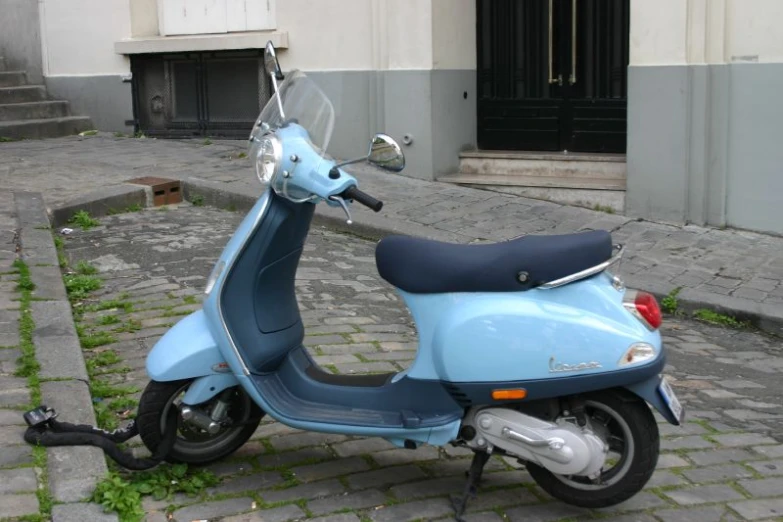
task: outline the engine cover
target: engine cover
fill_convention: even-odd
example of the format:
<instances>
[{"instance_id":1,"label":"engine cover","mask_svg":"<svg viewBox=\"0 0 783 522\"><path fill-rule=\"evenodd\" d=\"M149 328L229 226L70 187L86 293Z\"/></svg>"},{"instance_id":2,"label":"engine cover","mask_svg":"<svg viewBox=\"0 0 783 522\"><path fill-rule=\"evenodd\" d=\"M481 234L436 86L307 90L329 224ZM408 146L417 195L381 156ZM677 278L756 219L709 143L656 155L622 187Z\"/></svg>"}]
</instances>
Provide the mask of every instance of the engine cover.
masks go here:
<instances>
[{"instance_id":1,"label":"engine cover","mask_svg":"<svg viewBox=\"0 0 783 522\"><path fill-rule=\"evenodd\" d=\"M567 421L552 423L506 408L471 409L463 425L473 426L477 434L472 440L468 442L468 446L478 450L491 451L495 446L523 460L534 462L556 474L594 477L599 475L604 464L608 450L607 444L588 427L582 428Z\"/></svg>"}]
</instances>

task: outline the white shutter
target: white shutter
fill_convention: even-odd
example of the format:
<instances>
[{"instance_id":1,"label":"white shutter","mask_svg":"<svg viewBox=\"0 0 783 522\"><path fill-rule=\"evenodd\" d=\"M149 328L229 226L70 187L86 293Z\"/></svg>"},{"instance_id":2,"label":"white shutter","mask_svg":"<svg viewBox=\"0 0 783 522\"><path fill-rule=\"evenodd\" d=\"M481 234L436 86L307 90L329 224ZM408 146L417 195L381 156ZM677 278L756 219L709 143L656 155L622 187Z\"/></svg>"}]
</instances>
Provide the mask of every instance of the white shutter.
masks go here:
<instances>
[{"instance_id":1,"label":"white shutter","mask_svg":"<svg viewBox=\"0 0 783 522\"><path fill-rule=\"evenodd\" d=\"M266 30L272 30L276 28L275 12L275 0L158 0L159 20L159 28L161 36L236 32Z\"/></svg>"},{"instance_id":2,"label":"white shutter","mask_svg":"<svg viewBox=\"0 0 783 522\"><path fill-rule=\"evenodd\" d=\"M272 30L276 29L276 19L275 6L276 0L243 0L246 6L247 24L247 30Z\"/></svg>"},{"instance_id":3,"label":"white shutter","mask_svg":"<svg viewBox=\"0 0 783 522\"><path fill-rule=\"evenodd\" d=\"M159 14L159 27L161 36L174 35L221 33L227 32L226 7L226 0L158 0Z\"/></svg>"}]
</instances>

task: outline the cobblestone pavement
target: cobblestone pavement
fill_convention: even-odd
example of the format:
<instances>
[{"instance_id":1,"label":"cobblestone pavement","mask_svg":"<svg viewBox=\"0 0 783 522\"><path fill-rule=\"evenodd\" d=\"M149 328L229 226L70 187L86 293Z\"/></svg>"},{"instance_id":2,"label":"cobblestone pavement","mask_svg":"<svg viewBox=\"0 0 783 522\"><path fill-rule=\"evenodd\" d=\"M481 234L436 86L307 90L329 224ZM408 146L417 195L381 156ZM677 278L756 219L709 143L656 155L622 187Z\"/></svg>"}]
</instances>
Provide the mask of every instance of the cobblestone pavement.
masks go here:
<instances>
[{"instance_id":1,"label":"cobblestone pavement","mask_svg":"<svg viewBox=\"0 0 783 522\"><path fill-rule=\"evenodd\" d=\"M663 331L670 351L668 372L691 415L682 429L660 423L663 451L657 470L646 490L619 506L593 512L569 507L548 497L513 460L492 458L478 499L471 504L470 521L538 521L602 519L629 522L780 520L783 513L783 394L778 375L783 366L780 340L750 331L721 329L689 321L669 319ZM178 495L173 500L144 502L150 521L164 521L169 513L175 520L282 521L311 517L319 522L400 521L449 519L451 512L446 496L461 491L470 456L462 449L424 447L416 451L396 449L384 441L296 431L266 420L251 440L232 458L210 467L223 481L196 499ZM64 251L72 266L83 260L96 266L104 283L76 313L92 377L115 385L143 387L146 382L143 365L146 352L178 317L198 308L206 276L241 215L215 209L185 205L165 211L149 210L101 218L101 227L64 236ZM410 364L416 347L412 322L392 288L376 275L372 242L322 229L312 230L297 277L298 296L308 334L305 343L319 364L338 373L357 373L400 370ZM123 411L128 402L107 405L109 410Z\"/></svg>"},{"instance_id":2,"label":"cobblestone pavement","mask_svg":"<svg viewBox=\"0 0 783 522\"><path fill-rule=\"evenodd\" d=\"M33 454L32 450L21 438L23 419L19 410L31 404L31 392L28 388L28 379L14 376L19 366L16 361L22 354L20 350L20 293L17 287L19 275L15 266L18 224L15 217L13 193L4 192L0 194L0 518L39 514L39 501L36 495L45 459L45 452Z\"/></svg>"},{"instance_id":3,"label":"cobblestone pavement","mask_svg":"<svg viewBox=\"0 0 783 522\"><path fill-rule=\"evenodd\" d=\"M358 205L354 208L356 222L452 241L503 240L526 234L571 232L590 228L612 230L615 240L628 246L622 273L633 286L662 294L681 287L680 300L695 307L723 307L728 310L774 320L771 331L783 332L783 238L748 232L689 226L682 227L649 222L536 200L446 184L421 181L362 168L359 177L363 189L386 202L383 213L376 215ZM229 190L246 194L257 194L260 190L248 161L240 157L245 148L244 142L216 141L208 145L202 140L165 140L118 138L102 133L91 137L71 137L40 141L26 141L0 144L0 187L41 191L50 205L55 207L97 188L115 186L130 179L148 175L181 179L193 177L218 182Z\"/></svg>"}]
</instances>

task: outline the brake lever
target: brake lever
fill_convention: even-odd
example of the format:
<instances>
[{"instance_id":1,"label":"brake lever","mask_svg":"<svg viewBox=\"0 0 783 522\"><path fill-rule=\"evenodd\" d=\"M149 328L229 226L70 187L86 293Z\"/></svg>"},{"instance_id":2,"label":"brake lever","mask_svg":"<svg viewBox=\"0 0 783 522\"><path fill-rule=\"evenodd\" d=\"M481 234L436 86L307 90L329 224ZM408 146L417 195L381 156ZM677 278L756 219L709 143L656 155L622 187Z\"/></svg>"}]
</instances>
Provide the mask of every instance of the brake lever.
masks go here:
<instances>
[{"instance_id":1,"label":"brake lever","mask_svg":"<svg viewBox=\"0 0 783 522\"><path fill-rule=\"evenodd\" d=\"M341 206L345 213L347 217L346 223L349 225L353 224L352 217L348 206L344 198L336 195L332 195L334 196L329 196L329 200L337 202Z\"/></svg>"}]
</instances>

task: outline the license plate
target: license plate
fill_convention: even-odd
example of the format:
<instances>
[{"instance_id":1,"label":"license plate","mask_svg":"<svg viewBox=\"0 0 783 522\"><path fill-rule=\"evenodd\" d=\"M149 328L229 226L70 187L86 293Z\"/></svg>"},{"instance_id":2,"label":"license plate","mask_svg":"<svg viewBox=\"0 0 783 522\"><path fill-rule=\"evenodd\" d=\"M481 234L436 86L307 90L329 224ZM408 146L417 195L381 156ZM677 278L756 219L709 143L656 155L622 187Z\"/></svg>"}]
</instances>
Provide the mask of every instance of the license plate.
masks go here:
<instances>
[{"instance_id":1,"label":"license plate","mask_svg":"<svg viewBox=\"0 0 783 522\"><path fill-rule=\"evenodd\" d=\"M665 376L659 385L658 390L667 406L670 411L679 424L682 424L684 417L684 409L672 388Z\"/></svg>"}]
</instances>

